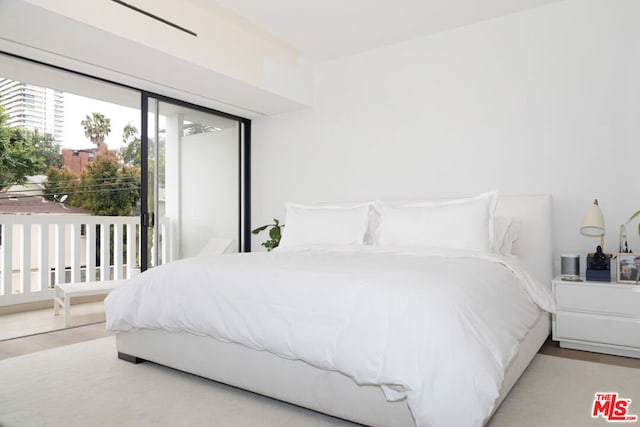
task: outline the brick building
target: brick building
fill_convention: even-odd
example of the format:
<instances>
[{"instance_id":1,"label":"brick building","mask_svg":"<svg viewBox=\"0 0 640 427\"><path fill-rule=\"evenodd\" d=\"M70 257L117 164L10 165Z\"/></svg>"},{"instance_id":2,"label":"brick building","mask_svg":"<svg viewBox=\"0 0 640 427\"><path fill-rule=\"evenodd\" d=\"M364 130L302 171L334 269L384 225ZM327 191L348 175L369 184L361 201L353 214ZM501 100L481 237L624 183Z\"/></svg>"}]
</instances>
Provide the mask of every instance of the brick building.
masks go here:
<instances>
[{"instance_id":1,"label":"brick building","mask_svg":"<svg viewBox=\"0 0 640 427\"><path fill-rule=\"evenodd\" d=\"M62 148L62 165L67 167L72 171L75 176L80 176L86 165L94 160L95 157L99 152L108 150L107 144L103 143L100 148L80 149L72 149Z\"/></svg>"}]
</instances>

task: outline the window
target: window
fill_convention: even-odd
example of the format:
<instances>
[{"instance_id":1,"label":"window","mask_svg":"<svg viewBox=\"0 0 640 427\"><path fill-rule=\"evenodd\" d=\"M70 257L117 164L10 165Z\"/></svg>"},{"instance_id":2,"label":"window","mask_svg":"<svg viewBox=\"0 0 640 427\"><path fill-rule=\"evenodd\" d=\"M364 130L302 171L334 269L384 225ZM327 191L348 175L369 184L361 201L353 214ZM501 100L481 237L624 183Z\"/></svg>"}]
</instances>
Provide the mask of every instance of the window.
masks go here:
<instances>
[{"instance_id":1,"label":"window","mask_svg":"<svg viewBox=\"0 0 640 427\"><path fill-rule=\"evenodd\" d=\"M0 93L6 94L6 98L0 99L6 110L12 109L12 125L23 126L52 134L61 147L61 159L79 181L88 164L97 164L103 152L108 151L122 166L136 169L140 190L138 202L130 211L130 215L138 216L146 212L176 223L169 228L172 232L170 253L172 258L194 255L207 244L207 236L230 238L236 251L250 250L249 198L249 156L243 155L249 146L250 121L242 118L94 78L0 53ZM110 182L100 177L93 177L70 191L56 191L57 202L66 194L65 204L71 203L75 195L94 195L103 199L113 190ZM109 132L87 137L85 120L97 124L101 119L95 113L109 120ZM216 200L217 194L208 194L206 198L190 189L204 187L226 197L224 202L203 204L203 200ZM224 179L211 174L215 171L220 172L225 165L233 165ZM154 111L141 104L142 98L158 102ZM208 224L207 232L199 232L192 224ZM72 180L59 179L59 185ZM149 225L150 235L157 231ZM209 171L208 176L197 171Z\"/></svg>"}]
</instances>

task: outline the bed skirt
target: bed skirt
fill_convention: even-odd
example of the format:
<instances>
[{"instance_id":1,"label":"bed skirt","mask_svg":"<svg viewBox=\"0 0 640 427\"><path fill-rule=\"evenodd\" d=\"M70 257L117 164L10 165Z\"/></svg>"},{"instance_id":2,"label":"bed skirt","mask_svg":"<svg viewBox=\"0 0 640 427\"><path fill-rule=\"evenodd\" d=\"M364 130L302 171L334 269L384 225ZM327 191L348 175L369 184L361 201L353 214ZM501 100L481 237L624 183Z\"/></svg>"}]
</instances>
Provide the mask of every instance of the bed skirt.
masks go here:
<instances>
[{"instance_id":1,"label":"bed skirt","mask_svg":"<svg viewBox=\"0 0 640 427\"><path fill-rule=\"evenodd\" d=\"M380 387L373 385L358 385L350 378L338 372L317 368L302 361L283 358L268 352L252 349L238 344L220 341L214 338L185 333L175 333L149 329L118 333L116 338L119 357L128 361L149 361L190 373L344 419L367 425L397 427L416 426L405 399L395 402L387 401ZM548 337L550 330L550 315L544 312L521 344L519 351L507 370L500 396L493 410L497 408Z\"/></svg>"}]
</instances>

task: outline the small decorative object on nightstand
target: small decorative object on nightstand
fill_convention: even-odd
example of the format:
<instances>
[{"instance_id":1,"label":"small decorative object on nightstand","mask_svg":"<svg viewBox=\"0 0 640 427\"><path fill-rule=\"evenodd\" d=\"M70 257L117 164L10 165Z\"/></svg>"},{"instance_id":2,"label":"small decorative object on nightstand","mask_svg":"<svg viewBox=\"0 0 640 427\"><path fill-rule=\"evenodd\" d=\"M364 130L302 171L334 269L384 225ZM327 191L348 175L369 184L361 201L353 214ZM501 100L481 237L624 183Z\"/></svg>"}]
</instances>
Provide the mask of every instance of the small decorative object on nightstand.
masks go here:
<instances>
[{"instance_id":1,"label":"small decorative object on nightstand","mask_svg":"<svg viewBox=\"0 0 640 427\"><path fill-rule=\"evenodd\" d=\"M552 338L560 343L560 347L640 358L640 287L621 284L596 282L572 283L555 278L552 282L552 288L556 303L556 312L552 318Z\"/></svg>"},{"instance_id":2,"label":"small decorative object on nightstand","mask_svg":"<svg viewBox=\"0 0 640 427\"><path fill-rule=\"evenodd\" d=\"M629 218L625 224L620 225L620 232L619 253L631 253L634 251L629 248L627 239L626 230L626 226L632 221L640 216L640 210L638 210ZM640 221L638 224L638 234L640 237Z\"/></svg>"},{"instance_id":3,"label":"small decorative object on nightstand","mask_svg":"<svg viewBox=\"0 0 640 427\"><path fill-rule=\"evenodd\" d=\"M639 284L640 280L640 254L628 253L617 253L617 269L616 278L618 283Z\"/></svg>"},{"instance_id":4,"label":"small decorative object on nightstand","mask_svg":"<svg viewBox=\"0 0 640 427\"><path fill-rule=\"evenodd\" d=\"M611 269L610 269L612 254L603 254L602 249L599 245L595 253L587 255L587 260L586 279L592 281L611 282Z\"/></svg>"},{"instance_id":5,"label":"small decorative object on nightstand","mask_svg":"<svg viewBox=\"0 0 640 427\"><path fill-rule=\"evenodd\" d=\"M597 246L595 254L587 254L586 279L593 281L602 281L609 282L611 279L610 260L612 255L603 253L605 226L604 218L596 198L593 205L584 216L580 230L581 234L591 237L600 237L600 245Z\"/></svg>"},{"instance_id":6,"label":"small decorative object on nightstand","mask_svg":"<svg viewBox=\"0 0 640 427\"><path fill-rule=\"evenodd\" d=\"M580 274L580 258L578 254L561 254L561 276L562 280L575 281L581 281L579 274Z\"/></svg>"}]
</instances>

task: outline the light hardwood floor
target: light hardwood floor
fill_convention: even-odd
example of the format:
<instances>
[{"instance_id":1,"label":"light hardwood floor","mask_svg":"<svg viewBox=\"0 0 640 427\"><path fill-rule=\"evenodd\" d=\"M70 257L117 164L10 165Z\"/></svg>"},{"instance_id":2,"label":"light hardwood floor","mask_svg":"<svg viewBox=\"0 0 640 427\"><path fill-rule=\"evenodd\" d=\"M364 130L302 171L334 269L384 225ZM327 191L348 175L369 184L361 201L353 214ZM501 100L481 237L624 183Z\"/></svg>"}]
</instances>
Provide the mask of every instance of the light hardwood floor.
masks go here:
<instances>
[{"instance_id":1,"label":"light hardwood floor","mask_svg":"<svg viewBox=\"0 0 640 427\"><path fill-rule=\"evenodd\" d=\"M61 309L59 316L53 316L53 305L51 307L5 314L0 314L0 341L13 338L64 329L64 315ZM70 320L71 326L80 326L105 321L104 306L103 301L94 301L84 303L72 304Z\"/></svg>"},{"instance_id":2,"label":"light hardwood floor","mask_svg":"<svg viewBox=\"0 0 640 427\"><path fill-rule=\"evenodd\" d=\"M64 315L53 316L53 308L41 309L0 315L0 360L29 353L107 336L105 329L105 322L104 305L102 301L95 301L81 304L73 304L71 308L71 327L64 329Z\"/></svg>"},{"instance_id":3,"label":"light hardwood floor","mask_svg":"<svg viewBox=\"0 0 640 427\"><path fill-rule=\"evenodd\" d=\"M89 325L73 327L65 329L50 332L42 333L0 341L0 360L39 351L99 338L107 337L104 322Z\"/></svg>"},{"instance_id":4,"label":"light hardwood floor","mask_svg":"<svg viewBox=\"0 0 640 427\"><path fill-rule=\"evenodd\" d=\"M29 353L104 337L108 335L105 329L104 312L102 302L85 303L72 306L72 325L78 325L63 330L61 320L62 316L53 316L52 309L6 315L0 316L0 330L4 330L7 325L11 324L11 334L19 333L22 324L25 337L4 339L0 338L0 360ZM549 338L538 353L559 357L635 368L640 370L640 359L567 349L560 348L557 342ZM34 333L35 324L38 328L49 327L48 332ZM87 325L80 326L81 322Z\"/></svg>"},{"instance_id":5,"label":"light hardwood floor","mask_svg":"<svg viewBox=\"0 0 640 427\"><path fill-rule=\"evenodd\" d=\"M548 339L539 351L539 353L543 354L572 359L594 362L640 369L640 359L638 358L625 357L592 352L568 349L559 347L559 342Z\"/></svg>"}]
</instances>

